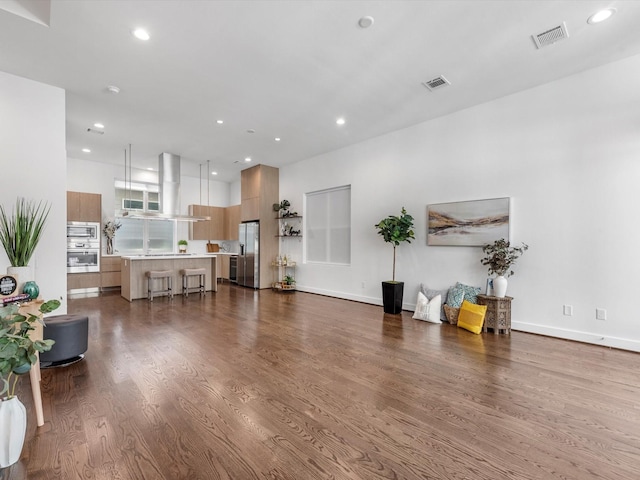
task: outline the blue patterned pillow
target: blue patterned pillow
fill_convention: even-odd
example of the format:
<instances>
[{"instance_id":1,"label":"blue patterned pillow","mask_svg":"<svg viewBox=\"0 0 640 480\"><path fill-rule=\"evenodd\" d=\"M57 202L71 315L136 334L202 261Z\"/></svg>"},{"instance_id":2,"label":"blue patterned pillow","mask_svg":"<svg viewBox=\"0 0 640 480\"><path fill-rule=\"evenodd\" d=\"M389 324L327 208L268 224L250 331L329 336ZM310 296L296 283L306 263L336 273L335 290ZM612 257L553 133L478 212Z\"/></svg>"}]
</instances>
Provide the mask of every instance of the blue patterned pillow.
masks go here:
<instances>
[{"instance_id":1,"label":"blue patterned pillow","mask_svg":"<svg viewBox=\"0 0 640 480\"><path fill-rule=\"evenodd\" d=\"M477 295L480 293L481 289L480 287L475 287L462 284L458 282L454 288L462 289L464 293L464 299L473 304L477 304Z\"/></svg>"},{"instance_id":2,"label":"blue patterned pillow","mask_svg":"<svg viewBox=\"0 0 640 480\"><path fill-rule=\"evenodd\" d=\"M452 307L457 308L461 306L463 301L465 297L465 290L461 288L459 283L454 286L450 288L447 295L447 299L446 304Z\"/></svg>"}]
</instances>

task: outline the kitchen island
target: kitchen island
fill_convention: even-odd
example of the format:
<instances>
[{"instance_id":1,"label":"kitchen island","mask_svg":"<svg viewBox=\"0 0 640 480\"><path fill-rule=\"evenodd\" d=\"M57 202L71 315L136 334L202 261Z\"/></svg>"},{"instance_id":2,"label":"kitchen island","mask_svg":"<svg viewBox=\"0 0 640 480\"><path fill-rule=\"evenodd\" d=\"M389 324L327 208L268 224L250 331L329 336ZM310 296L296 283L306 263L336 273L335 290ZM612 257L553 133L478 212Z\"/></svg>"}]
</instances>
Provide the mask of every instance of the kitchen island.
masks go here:
<instances>
[{"instance_id":1,"label":"kitchen island","mask_svg":"<svg viewBox=\"0 0 640 480\"><path fill-rule=\"evenodd\" d=\"M163 254L155 255L121 256L121 296L129 301L142 298L147 298L147 283L146 272L153 270L168 270L173 272L172 278L174 295L182 294L182 278L180 274L180 269L205 268L206 274L205 291L217 291L217 282L212 273L213 271L215 276L217 259L215 254Z\"/></svg>"}]
</instances>

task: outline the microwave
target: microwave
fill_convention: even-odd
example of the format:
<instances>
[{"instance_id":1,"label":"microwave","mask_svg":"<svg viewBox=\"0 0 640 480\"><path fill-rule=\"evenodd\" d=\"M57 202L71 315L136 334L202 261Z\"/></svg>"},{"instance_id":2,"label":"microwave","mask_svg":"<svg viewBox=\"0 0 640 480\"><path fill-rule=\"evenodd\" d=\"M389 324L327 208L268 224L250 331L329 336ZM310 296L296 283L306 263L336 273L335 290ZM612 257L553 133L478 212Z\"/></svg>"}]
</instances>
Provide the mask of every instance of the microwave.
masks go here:
<instances>
[{"instance_id":1,"label":"microwave","mask_svg":"<svg viewBox=\"0 0 640 480\"><path fill-rule=\"evenodd\" d=\"M96 222L67 222L67 242L68 248L99 248L100 244L100 224Z\"/></svg>"}]
</instances>

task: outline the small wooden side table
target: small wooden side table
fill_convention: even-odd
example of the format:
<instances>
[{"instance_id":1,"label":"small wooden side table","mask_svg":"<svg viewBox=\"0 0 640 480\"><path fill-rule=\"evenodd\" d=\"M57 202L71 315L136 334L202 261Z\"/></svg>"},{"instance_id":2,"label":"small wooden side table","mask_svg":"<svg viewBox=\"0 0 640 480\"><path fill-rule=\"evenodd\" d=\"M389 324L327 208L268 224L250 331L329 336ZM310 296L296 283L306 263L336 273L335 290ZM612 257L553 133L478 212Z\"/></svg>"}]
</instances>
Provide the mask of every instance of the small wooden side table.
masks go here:
<instances>
[{"instance_id":1,"label":"small wooden side table","mask_svg":"<svg viewBox=\"0 0 640 480\"><path fill-rule=\"evenodd\" d=\"M36 353L37 360L30 370L29 373L36 415L37 427L44 426L44 418L41 391L41 375L40 368L39 353ZM44 301L39 299L20 304L18 312L26 316L32 314L42 319L42 314L39 309ZM43 326L37 321L34 325L35 329L29 335L32 340L43 340Z\"/></svg>"},{"instance_id":2,"label":"small wooden side table","mask_svg":"<svg viewBox=\"0 0 640 480\"><path fill-rule=\"evenodd\" d=\"M500 297L490 296L479 294L477 300L479 305L486 305L487 309L483 328L483 332L487 332L489 328L493 329L495 335L496 334L503 332L510 335L511 327L511 302L513 298L508 296Z\"/></svg>"}]
</instances>

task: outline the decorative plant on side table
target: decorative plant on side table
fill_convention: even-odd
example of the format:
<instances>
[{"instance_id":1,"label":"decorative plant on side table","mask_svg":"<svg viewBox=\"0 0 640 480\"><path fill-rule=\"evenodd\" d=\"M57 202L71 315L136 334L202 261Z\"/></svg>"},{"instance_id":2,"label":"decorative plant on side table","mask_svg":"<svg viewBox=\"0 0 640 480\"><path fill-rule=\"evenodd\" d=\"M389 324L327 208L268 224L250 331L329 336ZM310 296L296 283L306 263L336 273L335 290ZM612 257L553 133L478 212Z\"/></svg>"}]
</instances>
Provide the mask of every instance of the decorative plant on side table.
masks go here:
<instances>
[{"instance_id":1,"label":"decorative plant on side table","mask_svg":"<svg viewBox=\"0 0 640 480\"><path fill-rule=\"evenodd\" d=\"M489 266L488 271L490 275L495 273L497 275L493 282L494 292L494 296L502 298L506 296L507 284L506 276L507 278L515 273L511 269L518 259L529 247L523 242L521 247L511 247L510 242L503 238L496 241L492 244L482 246L483 252L487 255L481 260L481 264Z\"/></svg>"},{"instance_id":2,"label":"decorative plant on side table","mask_svg":"<svg viewBox=\"0 0 640 480\"><path fill-rule=\"evenodd\" d=\"M107 255L112 255L114 252L113 240L118 229L122 226L121 223L114 221L108 221L104 226L103 233L107 240L106 251Z\"/></svg>"},{"instance_id":3,"label":"decorative plant on side table","mask_svg":"<svg viewBox=\"0 0 640 480\"><path fill-rule=\"evenodd\" d=\"M35 322L43 323L37 314L21 314L19 304L14 303L0 308L0 423L3 427L0 431L0 468L4 468L14 463L19 459L26 431L26 410L24 406L15 395L15 389L19 375L27 373L38 360L37 353L49 351L54 343L54 340L32 340L29 335L35 328ZM40 305L39 312L43 314L52 312L60 306L60 300L50 300Z\"/></svg>"},{"instance_id":4,"label":"decorative plant on side table","mask_svg":"<svg viewBox=\"0 0 640 480\"><path fill-rule=\"evenodd\" d=\"M411 239L415 239L413 228L413 217L407 213L406 209L402 207L401 216L390 216L382 220L374 226L378 229L378 234L382 236L385 242L393 244L393 266L392 281L383 281L382 284L384 312L396 314L402 312L402 305L404 282L395 282L396 254L396 247L403 242L411 243Z\"/></svg>"},{"instance_id":5,"label":"decorative plant on side table","mask_svg":"<svg viewBox=\"0 0 640 480\"><path fill-rule=\"evenodd\" d=\"M50 209L50 205L41 201L37 202L18 197L13 212L7 212L4 207L0 204L0 239L11 265L7 270L8 274L18 276L18 291L22 292L24 283L34 279L32 270L29 263L41 238Z\"/></svg>"}]
</instances>

